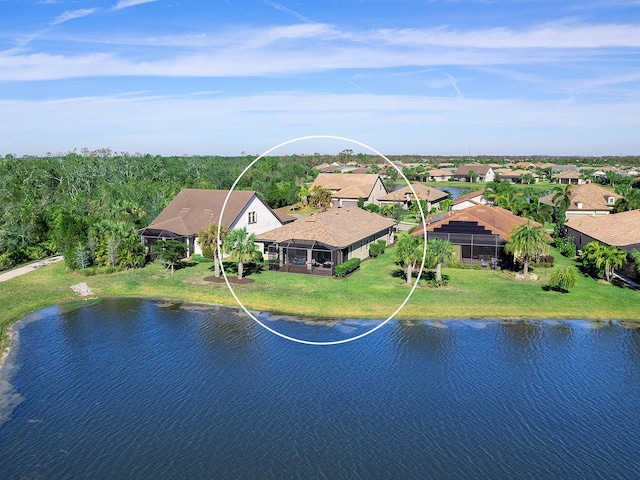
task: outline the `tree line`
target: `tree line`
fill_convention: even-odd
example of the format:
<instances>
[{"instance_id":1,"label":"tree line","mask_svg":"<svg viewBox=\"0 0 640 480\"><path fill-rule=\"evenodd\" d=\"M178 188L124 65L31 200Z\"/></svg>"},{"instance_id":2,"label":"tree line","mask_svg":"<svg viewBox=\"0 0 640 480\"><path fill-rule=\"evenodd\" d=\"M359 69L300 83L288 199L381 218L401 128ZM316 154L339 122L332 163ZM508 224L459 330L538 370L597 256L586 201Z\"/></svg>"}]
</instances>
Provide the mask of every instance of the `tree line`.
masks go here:
<instances>
[{"instance_id":1,"label":"tree line","mask_svg":"<svg viewBox=\"0 0 640 480\"><path fill-rule=\"evenodd\" d=\"M137 231L151 222L182 188L229 189L241 173L255 158L251 156L233 157L209 156L175 156L169 157L111 152L106 149L94 152L85 151L39 157L16 158L10 154L0 159L0 270L55 254L63 254L68 267L74 269L95 266L117 269L138 267L144 262L144 253ZM274 208L297 202L301 183L313 178L314 157L293 156L263 158L243 176L236 188L256 191L261 198Z\"/></svg>"}]
</instances>

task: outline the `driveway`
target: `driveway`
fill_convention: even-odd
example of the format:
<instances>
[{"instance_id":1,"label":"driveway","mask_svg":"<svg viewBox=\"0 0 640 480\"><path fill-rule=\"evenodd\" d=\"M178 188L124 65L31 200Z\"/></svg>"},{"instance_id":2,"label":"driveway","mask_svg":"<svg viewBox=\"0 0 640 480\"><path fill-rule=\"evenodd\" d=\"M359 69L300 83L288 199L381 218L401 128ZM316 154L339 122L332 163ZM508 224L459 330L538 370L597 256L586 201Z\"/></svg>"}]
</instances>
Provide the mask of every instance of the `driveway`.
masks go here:
<instances>
[{"instance_id":1,"label":"driveway","mask_svg":"<svg viewBox=\"0 0 640 480\"><path fill-rule=\"evenodd\" d=\"M58 262L64 259L62 256L56 256L39 261L20 267L14 269L0 274L0 282L3 282L38 269L50 264Z\"/></svg>"}]
</instances>

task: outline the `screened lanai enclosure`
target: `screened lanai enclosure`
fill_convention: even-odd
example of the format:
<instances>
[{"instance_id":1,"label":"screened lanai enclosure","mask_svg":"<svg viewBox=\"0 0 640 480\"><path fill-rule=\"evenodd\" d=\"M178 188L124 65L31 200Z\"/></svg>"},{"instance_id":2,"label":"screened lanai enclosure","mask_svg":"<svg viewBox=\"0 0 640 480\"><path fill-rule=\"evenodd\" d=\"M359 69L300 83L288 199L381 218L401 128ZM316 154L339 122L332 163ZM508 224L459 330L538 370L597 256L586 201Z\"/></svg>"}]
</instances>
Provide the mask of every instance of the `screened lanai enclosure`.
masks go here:
<instances>
[{"instance_id":1,"label":"screened lanai enclosure","mask_svg":"<svg viewBox=\"0 0 640 480\"><path fill-rule=\"evenodd\" d=\"M463 263L480 264L483 266L490 266L494 268L502 261L504 254L504 245L507 243L499 237L494 235L459 234L453 233L438 233L428 232L428 238L433 238L447 240L452 243L458 258L458 262Z\"/></svg>"},{"instance_id":2,"label":"screened lanai enclosure","mask_svg":"<svg viewBox=\"0 0 640 480\"><path fill-rule=\"evenodd\" d=\"M268 245L267 250L267 255L268 269L294 273L300 273L327 276L332 276L334 272L334 267L344 261L347 257L348 253L339 248L316 241L312 240L301 240L292 239L285 241Z\"/></svg>"}]
</instances>

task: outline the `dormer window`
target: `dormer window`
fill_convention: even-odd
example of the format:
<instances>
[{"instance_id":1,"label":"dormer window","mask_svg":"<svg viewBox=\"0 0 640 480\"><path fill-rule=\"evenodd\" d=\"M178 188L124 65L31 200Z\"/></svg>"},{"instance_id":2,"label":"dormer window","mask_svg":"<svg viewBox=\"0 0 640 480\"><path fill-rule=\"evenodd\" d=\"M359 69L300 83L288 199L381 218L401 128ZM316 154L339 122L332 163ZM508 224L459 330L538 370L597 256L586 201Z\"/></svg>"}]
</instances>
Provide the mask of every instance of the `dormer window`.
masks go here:
<instances>
[{"instance_id":1,"label":"dormer window","mask_svg":"<svg viewBox=\"0 0 640 480\"><path fill-rule=\"evenodd\" d=\"M607 196L607 203L610 205L614 205L615 203L615 198L612 196Z\"/></svg>"}]
</instances>

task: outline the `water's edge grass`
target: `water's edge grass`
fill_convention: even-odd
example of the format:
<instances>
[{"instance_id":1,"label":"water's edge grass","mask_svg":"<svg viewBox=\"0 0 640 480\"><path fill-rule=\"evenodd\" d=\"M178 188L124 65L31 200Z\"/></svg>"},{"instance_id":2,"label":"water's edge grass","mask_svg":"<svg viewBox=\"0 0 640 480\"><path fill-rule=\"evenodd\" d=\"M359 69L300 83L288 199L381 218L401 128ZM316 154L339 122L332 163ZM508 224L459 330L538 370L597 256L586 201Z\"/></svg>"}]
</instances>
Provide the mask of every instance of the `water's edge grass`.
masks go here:
<instances>
[{"instance_id":1,"label":"water's edge grass","mask_svg":"<svg viewBox=\"0 0 640 480\"><path fill-rule=\"evenodd\" d=\"M577 286L567 294L543 290L553 269L537 269L538 281L517 281L512 271L443 269L450 285L439 288L419 286L395 318L404 319L478 319L639 320L637 308L640 292L603 283L586 276L580 276ZM59 262L2 283L0 287L0 301L4 308L0 311L1 351L6 352L10 341L8 327L29 313L56 304L68 309L87 304L69 287L81 282L87 283L98 299L113 297L130 297L167 300L178 302L213 304L238 306L226 283L210 283L203 279L213 274L209 263L194 264L178 270L171 276L160 264L154 263L141 269L102 275L84 276L65 270L64 262ZM231 286L248 310L276 312L280 314L324 318L386 319L400 306L410 292L393 260L393 249L379 257L363 262L359 271L347 278L339 279L265 271L251 276L252 283ZM575 263L554 251L556 266Z\"/></svg>"}]
</instances>

